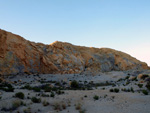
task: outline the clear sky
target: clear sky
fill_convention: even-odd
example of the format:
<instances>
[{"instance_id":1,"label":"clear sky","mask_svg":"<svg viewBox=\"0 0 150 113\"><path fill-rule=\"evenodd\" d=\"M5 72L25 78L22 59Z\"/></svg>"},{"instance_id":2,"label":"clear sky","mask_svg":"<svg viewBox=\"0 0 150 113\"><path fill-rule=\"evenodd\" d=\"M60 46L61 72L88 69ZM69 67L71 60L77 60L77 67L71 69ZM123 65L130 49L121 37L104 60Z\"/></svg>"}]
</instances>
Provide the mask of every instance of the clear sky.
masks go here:
<instances>
[{"instance_id":1,"label":"clear sky","mask_svg":"<svg viewBox=\"0 0 150 113\"><path fill-rule=\"evenodd\" d=\"M125 52L133 56L142 61L147 62L150 66L150 0L0 0L0 28L14 33L22 36L26 39L31 41L40 42L47 44L49 44L55 41L59 41L68 42L73 44L78 45L93 47L99 47L97 48L106 47L111 48Z\"/></svg>"}]
</instances>

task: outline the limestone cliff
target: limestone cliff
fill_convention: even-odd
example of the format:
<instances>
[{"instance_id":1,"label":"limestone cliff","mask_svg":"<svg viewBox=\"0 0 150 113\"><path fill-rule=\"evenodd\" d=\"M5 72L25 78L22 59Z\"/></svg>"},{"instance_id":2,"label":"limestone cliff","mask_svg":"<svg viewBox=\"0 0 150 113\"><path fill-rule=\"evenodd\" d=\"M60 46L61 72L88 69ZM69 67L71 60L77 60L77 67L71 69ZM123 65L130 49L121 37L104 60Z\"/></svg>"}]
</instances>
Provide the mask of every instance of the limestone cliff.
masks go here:
<instances>
[{"instance_id":1,"label":"limestone cliff","mask_svg":"<svg viewBox=\"0 0 150 113\"><path fill-rule=\"evenodd\" d=\"M146 63L141 62L138 60L125 53L111 49L105 48L91 48L87 47L77 46L67 43L59 42L57 41L49 45L43 45L45 44L31 42L19 36L3 30L0 30L0 74L3 75L11 74L24 73L63 73L61 74L68 73L80 73L84 72L91 73L96 73L101 71L106 72L106 71L119 70L140 69L147 69L149 68Z\"/></svg>"}]
</instances>

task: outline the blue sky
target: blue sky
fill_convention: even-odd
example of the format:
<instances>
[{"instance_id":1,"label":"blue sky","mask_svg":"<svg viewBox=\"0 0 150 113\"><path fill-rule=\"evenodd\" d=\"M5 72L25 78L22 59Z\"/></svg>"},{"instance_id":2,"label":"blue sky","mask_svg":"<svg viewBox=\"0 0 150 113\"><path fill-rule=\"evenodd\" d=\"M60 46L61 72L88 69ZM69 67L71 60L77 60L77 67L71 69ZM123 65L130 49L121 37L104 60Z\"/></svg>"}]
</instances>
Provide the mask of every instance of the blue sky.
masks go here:
<instances>
[{"instance_id":1,"label":"blue sky","mask_svg":"<svg viewBox=\"0 0 150 113\"><path fill-rule=\"evenodd\" d=\"M147 62L150 66L150 0L0 0L0 4L1 8L0 13L0 28L14 33L22 36L26 39L31 41L40 42L47 44L53 43L55 41L59 41L68 42L73 44L78 45L93 47L99 47L97 48L106 47L111 48L125 52L133 56L142 61Z\"/></svg>"}]
</instances>

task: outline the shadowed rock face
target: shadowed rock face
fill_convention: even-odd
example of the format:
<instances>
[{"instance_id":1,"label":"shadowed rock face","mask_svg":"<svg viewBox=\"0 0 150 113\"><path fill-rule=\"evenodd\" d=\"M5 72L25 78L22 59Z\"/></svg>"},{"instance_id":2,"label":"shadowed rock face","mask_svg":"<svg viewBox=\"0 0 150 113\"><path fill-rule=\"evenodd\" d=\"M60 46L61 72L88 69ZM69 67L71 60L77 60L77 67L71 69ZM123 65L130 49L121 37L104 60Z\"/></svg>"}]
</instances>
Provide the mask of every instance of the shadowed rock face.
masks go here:
<instances>
[{"instance_id":1,"label":"shadowed rock face","mask_svg":"<svg viewBox=\"0 0 150 113\"><path fill-rule=\"evenodd\" d=\"M91 48L87 47L77 46L67 43L59 42L57 41L49 45L45 45L40 43L36 43L28 41L23 38L19 36L3 30L0 30L0 74L3 75L11 74L24 73L42 73L40 74L47 73L60 73L64 74L75 73L83 73L81 72L90 73L96 73L101 71L105 72L108 71L136 69L147 69L149 68L146 63L141 62L138 60L125 53L111 49L105 48Z\"/></svg>"}]
</instances>

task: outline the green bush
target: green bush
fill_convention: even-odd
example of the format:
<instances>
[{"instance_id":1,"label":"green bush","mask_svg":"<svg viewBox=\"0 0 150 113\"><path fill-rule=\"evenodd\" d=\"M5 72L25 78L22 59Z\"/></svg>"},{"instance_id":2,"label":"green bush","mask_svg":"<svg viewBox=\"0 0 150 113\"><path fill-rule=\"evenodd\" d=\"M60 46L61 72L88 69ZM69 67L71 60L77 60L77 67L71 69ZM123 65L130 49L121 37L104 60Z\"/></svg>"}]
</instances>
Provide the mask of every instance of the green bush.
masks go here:
<instances>
[{"instance_id":1,"label":"green bush","mask_svg":"<svg viewBox=\"0 0 150 113\"><path fill-rule=\"evenodd\" d=\"M86 98L87 98L87 95L83 96Z\"/></svg>"},{"instance_id":2,"label":"green bush","mask_svg":"<svg viewBox=\"0 0 150 113\"><path fill-rule=\"evenodd\" d=\"M141 88L143 87L143 84L138 84L138 87Z\"/></svg>"},{"instance_id":3,"label":"green bush","mask_svg":"<svg viewBox=\"0 0 150 113\"><path fill-rule=\"evenodd\" d=\"M113 92L114 92L114 89L111 89L108 91Z\"/></svg>"},{"instance_id":4,"label":"green bush","mask_svg":"<svg viewBox=\"0 0 150 113\"><path fill-rule=\"evenodd\" d=\"M20 92L19 92L15 94L15 97L22 99L24 99L24 93Z\"/></svg>"},{"instance_id":5,"label":"green bush","mask_svg":"<svg viewBox=\"0 0 150 113\"><path fill-rule=\"evenodd\" d=\"M41 101L41 99L40 98L32 97L31 101L35 103L40 103Z\"/></svg>"},{"instance_id":6,"label":"green bush","mask_svg":"<svg viewBox=\"0 0 150 113\"><path fill-rule=\"evenodd\" d=\"M130 90L133 94L134 92L134 90L132 86Z\"/></svg>"},{"instance_id":7,"label":"green bush","mask_svg":"<svg viewBox=\"0 0 150 113\"><path fill-rule=\"evenodd\" d=\"M127 80L126 85L130 84L129 80L128 82Z\"/></svg>"},{"instance_id":8,"label":"green bush","mask_svg":"<svg viewBox=\"0 0 150 113\"><path fill-rule=\"evenodd\" d=\"M79 86L78 82L74 80L74 81L71 82L71 87L74 88L78 88Z\"/></svg>"},{"instance_id":9,"label":"green bush","mask_svg":"<svg viewBox=\"0 0 150 113\"><path fill-rule=\"evenodd\" d=\"M125 79L129 79L130 76L126 76Z\"/></svg>"},{"instance_id":10,"label":"green bush","mask_svg":"<svg viewBox=\"0 0 150 113\"><path fill-rule=\"evenodd\" d=\"M49 97L49 94L44 94L44 93L40 96L45 97Z\"/></svg>"},{"instance_id":11,"label":"green bush","mask_svg":"<svg viewBox=\"0 0 150 113\"><path fill-rule=\"evenodd\" d=\"M96 95L92 98L95 100L98 100L99 98L100 97Z\"/></svg>"},{"instance_id":12,"label":"green bush","mask_svg":"<svg viewBox=\"0 0 150 113\"><path fill-rule=\"evenodd\" d=\"M80 110L79 109L79 113L86 113L86 110L84 109Z\"/></svg>"},{"instance_id":13,"label":"green bush","mask_svg":"<svg viewBox=\"0 0 150 113\"><path fill-rule=\"evenodd\" d=\"M146 95L148 95L148 91L146 90L142 90L142 93Z\"/></svg>"},{"instance_id":14,"label":"green bush","mask_svg":"<svg viewBox=\"0 0 150 113\"><path fill-rule=\"evenodd\" d=\"M0 85L0 89L7 92L13 92L14 90L13 86L11 84L7 83L3 83L1 84Z\"/></svg>"},{"instance_id":15,"label":"green bush","mask_svg":"<svg viewBox=\"0 0 150 113\"><path fill-rule=\"evenodd\" d=\"M50 97L55 97L54 91L53 93L52 91Z\"/></svg>"},{"instance_id":16,"label":"green bush","mask_svg":"<svg viewBox=\"0 0 150 113\"><path fill-rule=\"evenodd\" d=\"M116 88L115 87L114 92L118 93L120 91L118 90L120 89Z\"/></svg>"},{"instance_id":17,"label":"green bush","mask_svg":"<svg viewBox=\"0 0 150 113\"><path fill-rule=\"evenodd\" d=\"M148 81L146 85L146 87L150 92L150 81Z\"/></svg>"},{"instance_id":18,"label":"green bush","mask_svg":"<svg viewBox=\"0 0 150 113\"><path fill-rule=\"evenodd\" d=\"M115 92L118 93L119 91L119 89L117 88L112 89L108 90L111 92ZM122 90L123 90L123 89L122 88Z\"/></svg>"},{"instance_id":19,"label":"green bush","mask_svg":"<svg viewBox=\"0 0 150 113\"><path fill-rule=\"evenodd\" d=\"M42 90L38 87L33 87L32 89L34 90L32 91L39 92Z\"/></svg>"},{"instance_id":20,"label":"green bush","mask_svg":"<svg viewBox=\"0 0 150 113\"><path fill-rule=\"evenodd\" d=\"M25 89L32 90L32 87L29 85L24 85L26 86L22 87L22 89Z\"/></svg>"},{"instance_id":21,"label":"green bush","mask_svg":"<svg viewBox=\"0 0 150 113\"><path fill-rule=\"evenodd\" d=\"M48 86L47 85L44 89L45 92L51 92L52 88Z\"/></svg>"}]
</instances>

